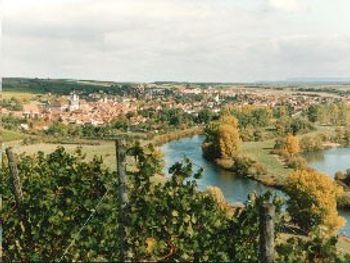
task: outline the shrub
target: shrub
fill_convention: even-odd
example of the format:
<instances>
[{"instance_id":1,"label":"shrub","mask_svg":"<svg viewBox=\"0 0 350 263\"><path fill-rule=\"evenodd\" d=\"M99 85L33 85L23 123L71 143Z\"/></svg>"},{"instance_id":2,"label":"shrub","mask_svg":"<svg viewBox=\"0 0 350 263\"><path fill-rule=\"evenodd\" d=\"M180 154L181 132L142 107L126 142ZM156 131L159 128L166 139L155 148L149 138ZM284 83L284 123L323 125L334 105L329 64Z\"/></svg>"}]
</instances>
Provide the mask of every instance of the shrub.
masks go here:
<instances>
[{"instance_id":1,"label":"shrub","mask_svg":"<svg viewBox=\"0 0 350 263\"><path fill-rule=\"evenodd\" d=\"M335 180L338 180L342 181L346 179L346 174L341 171L337 171L335 174Z\"/></svg>"},{"instance_id":2,"label":"shrub","mask_svg":"<svg viewBox=\"0 0 350 263\"><path fill-rule=\"evenodd\" d=\"M350 208L350 192L344 192L343 194L337 197L337 207L340 208Z\"/></svg>"},{"instance_id":3,"label":"shrub","mask_svg":"<svg viewBox=\"0 0 350 263\"><path fill-rule=\"evenodd\" d=\"M302 169L306 167L307 167L307 163L305 159L301 157L297 156L297 157L295 156L293 157L291 157L287 159L287 165L289 168L296 169Z\"/></svg>"},{"instance_id":4,"label":"shrub","mask_svg":"<svg viewBox=\"0 0 350 263\"><path fill-rule=\"evenodd\" d=\"M287 242L280 244L276 246L277 255L277 262L307 262L322 263L345 262L349 262L350 258L348 254L344 256L337 253L336 245L338 240L336 236L328 237L323 236L320 232L314 232L309 237L302 239L303 238L293 237L288 239Z\"/></svg>"}]
</instances>

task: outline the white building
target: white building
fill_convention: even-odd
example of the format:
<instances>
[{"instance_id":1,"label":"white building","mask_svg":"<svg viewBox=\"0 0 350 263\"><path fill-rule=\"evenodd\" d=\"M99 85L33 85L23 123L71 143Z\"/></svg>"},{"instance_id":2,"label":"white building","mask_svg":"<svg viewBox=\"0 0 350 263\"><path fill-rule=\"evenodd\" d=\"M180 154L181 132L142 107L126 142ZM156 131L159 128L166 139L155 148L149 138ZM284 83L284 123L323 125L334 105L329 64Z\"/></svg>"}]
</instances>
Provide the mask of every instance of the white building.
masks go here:
<instances>
[{"instance_id":1,"label":"white building","mask_svg":"<svg viewBox=\"0 0 350 263\"><path fill-rule=\"evenodd\" d=\"M79 110L80 104L79 100L79 96L77 94L73 93L70 94L69 103L69 111L72 111Z\"/></svg>"}]
</instances>

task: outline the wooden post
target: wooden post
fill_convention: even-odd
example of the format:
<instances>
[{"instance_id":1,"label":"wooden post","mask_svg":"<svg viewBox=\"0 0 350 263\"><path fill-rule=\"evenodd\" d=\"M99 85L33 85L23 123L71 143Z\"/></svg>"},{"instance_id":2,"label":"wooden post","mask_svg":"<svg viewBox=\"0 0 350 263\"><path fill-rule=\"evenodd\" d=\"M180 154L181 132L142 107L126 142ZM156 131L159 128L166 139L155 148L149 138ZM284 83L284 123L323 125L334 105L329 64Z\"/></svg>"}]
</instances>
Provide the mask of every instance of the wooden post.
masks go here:
<instances>
[{"instance_id":1,"label":"wooden post","mask_svg":"<svg viewBox=\"0 0 350 263\"><path fill-rule=\"evenodd\" d=\"M269 203L264 203L260 208L260 262L265 263L273 263L274 261L274 226L275 208L273 204Z\"/></svg>"},{"instance_id":2,"label":"wooden post","mask_svg":"<svg viewBox=\"0 0 350 263\"><path fill-rule=\"evenodd\" d=\"M119 213L119 232L121 244L120 258L120 262L125 262L126 260L125 256L126 252L126 239L125 241L126 235L125 225L127 218L127 212L129 200L128 199L127 190L126 165L126 160L125 141L122 139L117 139L115 143L116 149L116 154L117 172L119 187L118 191L121 202Z\"/></svg>"},{"instance_id":3,"label":"wooden post","mask_svg":"<svg viewBox=\"0 0 350 263\"><path fill-rule=\"evenodd\" d=\"M20 179L16 161L12 148L7 148L6 151L10 173L11 182L12 186L12 191L15 197L16 205L17 209L16 209L22 226L25 238L24 250L25 252L24 259L25 263L30 261L30 255L33 251L34 245L32 241L31 226L28 220L25 209L23 206L23 196L22 187Z\"/></svg>"},{"instance_id":4,"label":"wooden post","mask_svg":"<svg viewBox=\"0 0 350 263\"><path fill-rule=\"evenodd\" d=\"M11 178L12 190L15 196L16 202L18 208L21 208L23 197L22 187L21 184L18 171L16 162L15 157L13 153L12 148L7 148L6 150Z\"/></svg>"},{"instance_id":5,"label":"wooden post","mask_svg":"<svg viewBox=\"0 0 350 263\"><path fill-rule=\"evenodd\" d=\"M257 198L257 194L254 192L250 193L248 195L248 200L254 203L255 203Z\"/></svg>"}]
</instances>

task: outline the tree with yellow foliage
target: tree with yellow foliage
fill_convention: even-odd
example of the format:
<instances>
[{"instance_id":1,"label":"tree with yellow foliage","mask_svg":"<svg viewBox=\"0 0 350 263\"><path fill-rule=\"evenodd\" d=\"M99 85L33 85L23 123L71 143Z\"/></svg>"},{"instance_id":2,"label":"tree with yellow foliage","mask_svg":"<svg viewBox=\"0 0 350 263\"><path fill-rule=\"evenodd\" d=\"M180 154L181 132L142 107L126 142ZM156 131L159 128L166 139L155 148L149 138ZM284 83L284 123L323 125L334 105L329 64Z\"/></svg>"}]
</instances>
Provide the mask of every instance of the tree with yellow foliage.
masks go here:
<instances>
[{"instance_id":1,"label":"tree with yellow foliage","mask_svg":"<svg viewBox=\"0 0 350 263\"><path fill-rule=\"evenodd\" d=\"M290 134L285 138L285 145L284 149L288 154L293 155L294 155L300 152L300 150L299 139L297 137Z\"/></svg>"},{"instance_id":2,"label":"tree with yellow foliage","mask_svg":"<svg viewBox=\"0 0 350 263\"><path fill-rule=\"evenodd\" d=\"M222 157L225 158L233 157L238 150L239 148L239 143L240 141L238 129L236 127L228 125L229 124L223 124L219 126L219 144L220 152Z\"/></svg>"},{"instance_id":3,"label":"tree with yellow foliage","mask_svg":"<svg viewBox=\"0 0 350 263\"><path fill-rule=\"evenodd\" d=\"M288 184L285 189L290 198L288 201L288 211L292 217L292 221L298 225L304 230L308 232L317 227L321 227L326 234L334 234L338 228L344 225L344 219L338 215L337 209L336 198L342 193L342 189L327 175L312 169L305 169L292 172L287 179Z\"/></svg>"},{"instance_id":4,"label":"tree with yellow foliage","mask_svg":"<svg viewBox=\"0 0 350 263\"><path fill-rule=\"evenodd\" d=\"M205 131L206 139L203 145L203 149L205 156L211 159L218 158L229 158L235 156L239 148L240 141L240 137L239 132L238 123L237 119L232 116L228 114L224 114L217 123L215 122L208 125Z\"/></svg>"}]
</instances>

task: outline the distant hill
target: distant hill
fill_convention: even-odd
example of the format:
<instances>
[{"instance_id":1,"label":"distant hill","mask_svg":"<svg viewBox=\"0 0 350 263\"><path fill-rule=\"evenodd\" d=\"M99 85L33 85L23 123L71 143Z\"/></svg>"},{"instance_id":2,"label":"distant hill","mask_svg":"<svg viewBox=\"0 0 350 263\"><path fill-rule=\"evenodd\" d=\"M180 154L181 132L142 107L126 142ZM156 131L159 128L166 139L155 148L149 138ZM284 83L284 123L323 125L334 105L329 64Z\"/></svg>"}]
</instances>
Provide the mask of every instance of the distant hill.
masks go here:
<instances>
[{"instance_id":1,"label":"distant hill","mask_svg":"<svg viewBox=\"0 0 350 263\"><path fill-rule=\"evenodd\" d=\"M350 83L350 78L334 78L328 77L330 78L290 78L285 81L290 82L309 83L330 83L334 84L339 83Z\"/></svg>"},{"instance_id":2,"label":"distant hill","mask_svg":"<svg viewBox=\"0 0 350 263\"><path fill-rule=\"evenodd\" d=\"M136 84L126 83L118 83L88 80L80 80L58 79L20 78L2 78L2 87L4 91L16 91L20 92L43 93L47 93L49 92L55 94L66 95L74 91L77 91L81 93L89 93L103 91L109 93L127 93L131 89L133 89Z\"/></svg>"}]
</instances>

